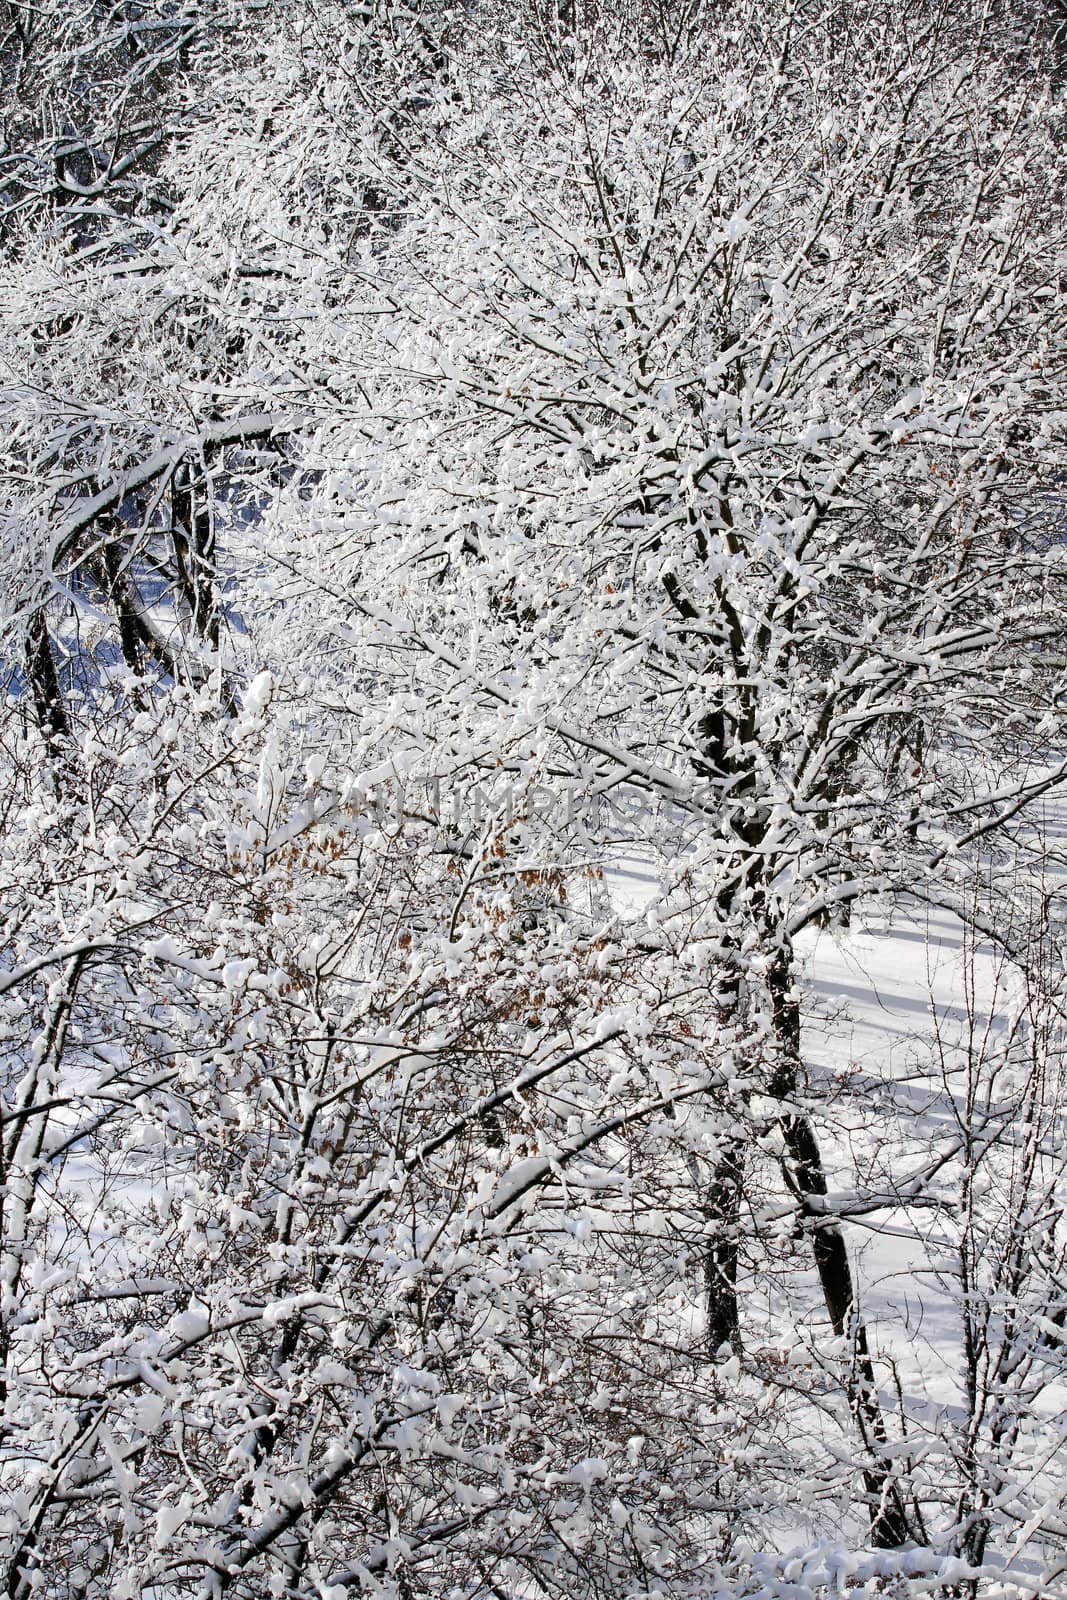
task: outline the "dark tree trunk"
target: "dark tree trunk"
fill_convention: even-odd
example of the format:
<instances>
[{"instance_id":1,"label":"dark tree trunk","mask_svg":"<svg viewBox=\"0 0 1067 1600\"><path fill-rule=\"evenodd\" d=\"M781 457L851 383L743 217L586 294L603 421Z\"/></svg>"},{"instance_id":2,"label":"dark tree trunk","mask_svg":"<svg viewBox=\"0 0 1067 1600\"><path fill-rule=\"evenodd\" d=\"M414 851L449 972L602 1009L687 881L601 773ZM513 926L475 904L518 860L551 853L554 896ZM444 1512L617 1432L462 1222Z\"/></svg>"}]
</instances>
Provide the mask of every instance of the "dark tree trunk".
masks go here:
<instances>
[{"instance_id":1,"label":"dark tree trunk","mask_svg":"<svg viewBox=\"0 0 1067 1600\"><path fill-rule=\"evenodd\" d=\"M70 734L70 726L60 689L51 640L48 632L44 606L33 611L28 625L25 646L28 677L39 728L51 756L58 755Z\"/></svg>"},{"instance_id":2,"label":"dark tree trunk","mask_svg":"<svg viewBox=\"0 0 1067 1600\"><path fill-rule=\"evenodd\" d=\"M827 1194L825 1174L814 1126L808 1117L793 1110L784 1111L779 1122L785 1148L782 1173L796 1198L804 1224L812 1239L814 1260L831 1325L838 1338L851 1334L855 1356L848 1384L848 1402L869 1459L862 1471L871 1524L871 1543L877 1548L897 1548L911 1538L910 1520L898 1484L880 1459L888 1438L878 1399L876 1380L864 1324L859 1314L843 1227L818 1204ZM787 953L780 953L769 975L778 1058L769 1086L770 1093L782 1102L795 1102L801 1056L801 1025L799 1004L793 994L792 961Z\"/></svg>"},{"instance_id":3,"label":"dark tree trunk","mask_svg":"<svg viewBox=\"0 0 1067 1600\"><path fill-rule=\"evenodd\" d=\"M737 1284L739 1252L739 1230L747 1146L742 1139L729 1139L720 1154L707 1190L706 1215L711 1233L704 1264L704 1282L707 1325L706 1334L709 1351L713 1358L723 1345L728 1345L736 1352L741 1350L741 1339Z\"/></svg>"},{"instance_id":4,"label":"dark tree trunk","mask_svg":"<svg viewBox=\"0 0 1067 1600\"><path fill-rule=\"evenodd\" d=\"M172 533L180 590L188 607L193 632L214 650L218 648L220 632L220 617L216 582L214 525L205 472L196 470L192 462L186 461L177 469L172 487Z\"/></svg>"},{"instance_id":5,"label":"dark tree trunk","mask_svg":"<svg viewBox=\"0 0 1067 1600\"><path fill-rule=\"evenodd\" d=\"M122 547L117 541L109 540L101 550L99 578L106 597L114 607L117 615L121 651L126 665L139 676L143 674L144 668L141 633L122 570Z\"/></svg>"},{"instance_id":6,"label":"dark tree trunk","mask_svg":"<svg viewBox=\"0 0 1067 1600\"><path fill-rule=\"evenodd\" d=\"M708 1237L703 1266L707 1348L713 1360L723 1345L728 1345L736 1352L740 1352L742 1345L737 1282L739 1259L739 1234L748 1142L744 1137L728 1137L719 1151L704 1196L704 1216ZM731 969L716 998L721 1015L737 1014L742 998L741 974L736 964ZM729 908L724 903L720 908L725 914Z\"/></svg>"},{"instance_id":7,"label":"dark tree trunk","mask_svg":"<svg viewBox=\"0 0 1067 1600\"><path fill-rule=\"evenodd\" d=\"M128 552L118 525L113 523L111 530L103 530L101 547L92 560L90 569L104 596L113 608L118 626L120 646L124 661L133 673L142 676L152 659L173 678L177 679L178 665L173 652L156 634L145 618L140 597L135 584L128 575L124 565Z\"/></svg>"}]
</instances>

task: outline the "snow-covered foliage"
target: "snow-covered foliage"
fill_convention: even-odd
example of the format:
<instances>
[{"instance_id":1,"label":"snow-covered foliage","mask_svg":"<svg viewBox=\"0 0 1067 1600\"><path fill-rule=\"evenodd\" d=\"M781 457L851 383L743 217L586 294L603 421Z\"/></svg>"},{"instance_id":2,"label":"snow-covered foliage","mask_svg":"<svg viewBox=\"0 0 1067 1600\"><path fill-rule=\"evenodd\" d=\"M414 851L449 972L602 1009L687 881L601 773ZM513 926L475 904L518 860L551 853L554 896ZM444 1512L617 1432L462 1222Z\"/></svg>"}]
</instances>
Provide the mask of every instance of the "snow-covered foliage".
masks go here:
<instances>
[{"instance_id":1,"label":"snow-covered foliage","mask_svg":"<svg viewBox=\"0 0 1067 1600\"><path fill-rule=\"evenodd\" d=\"M67 5L10 12L2 313L4 649L2 892L2 1554L9 1595L622 1599L628 1596L1051 1595L1067 1572L1063 1421L1067 1267L1060 790L1066 778L1063 66L1054 17L963 3L592 4ZM876 922L909 972L907 1041L854 1046L821 978L830 945L859 963ZM918 940L920 906L960 948L949 979ZM876 1281L892 1269L910 1286L894 1301Z\"/></svg>"}]
</instances>

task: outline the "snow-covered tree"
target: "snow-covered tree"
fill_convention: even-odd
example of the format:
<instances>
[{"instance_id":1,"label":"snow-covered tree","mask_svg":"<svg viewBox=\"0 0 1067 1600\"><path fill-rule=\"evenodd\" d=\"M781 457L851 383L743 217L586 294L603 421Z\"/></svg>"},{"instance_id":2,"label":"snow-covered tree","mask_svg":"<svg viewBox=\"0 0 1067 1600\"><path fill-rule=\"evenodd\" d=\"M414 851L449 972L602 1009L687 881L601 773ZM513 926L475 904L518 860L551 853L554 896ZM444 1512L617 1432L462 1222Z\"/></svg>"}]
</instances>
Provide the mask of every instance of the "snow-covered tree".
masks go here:
<instances>
[{"instance_id":1,"label":"snow-covered tree","mask_svg":"<svg viewBox=\"0 0 1067 1600\"><path fill-rule=\"evenodd\" d=\"M971 19L949 28L944 12L786 13L775 30L749 8L726 8L714 57L700 31L634 50L630 19L600 23L549 59L509 36L448 94L464 103L404 166L424 197L401 228L369 233L349 269L368 295L349 371L365 386L380 448L338 482L353 436L346 418L317 440L336 532L328 577L309 576L345 616L356 657L425 663L416 697L423 723L436 713L431 760L477 737L497 764L535 727L554 766L592 794L623 784L688 816L639 834L664 860L664 925L675 916L712 949L715 1002L761 1016L773 1043L743 1131L707 1176L710 1348L739 1339L736 1231L748 1151L768 1122L778 1130L784 1175L812 1244L832 1327L857 1341L853 1404L875 1457L882 1429L842 1231L833 1213L804 1075L794 938L861 894L908 884L937 901L954 899L957 862L1029 801L1061 781L1063 568L1050 503L1060 465L1063 224L1055 109L1033 82L1012 76ZM876 1541L899 1544L912 1530L880 1467L868 1472Z\"/></svg>"},{"instance_id":2,"label":"snow-covered tree","mask_svg":"<svg viewBox=\"0 0 1067 1600\"><path fill-rule=\"evenodd\" d=\"M978 1584L983 1560L1047 1561L1063 1512L1021 1411L1057 1363L1062 1245L1051 1222L1062 1173L1051 1151L1061 1034L1055 999L1055 895L1031 896L1018 864L1038 847L1009 830L1063 779L1063 183L1055 63L997 8L747 3L701 7L277 6L182 57L179 18L159 12L169 131L151 156L152 203L94 202L91 234L29 205L4 270L6 608L13 644L5 742L4 1151L5 1563L10 1594L573 1595L772 1593L782 1585ZM1009 1040L937 1068L962 1130L929 1153L886 1091L876 1149L838 1183L828 1130L859 1112L810 1062L797 940L863 901L908 891L961 912L1031 984ZM969 1366L968 1418L915 1445L914 1416L890 1392L856 1292L848 1222L959 1207L952 1243ZM854 1553L783 1576L773 1550L795 1529L838 1534ZM1017 1162L993 1149L1013 1105L1027 1116ZM631 856L654 883L637 908L618 889ZM830 1336L796 1329L821 1294Z\"/></svg>"}]
</instances>

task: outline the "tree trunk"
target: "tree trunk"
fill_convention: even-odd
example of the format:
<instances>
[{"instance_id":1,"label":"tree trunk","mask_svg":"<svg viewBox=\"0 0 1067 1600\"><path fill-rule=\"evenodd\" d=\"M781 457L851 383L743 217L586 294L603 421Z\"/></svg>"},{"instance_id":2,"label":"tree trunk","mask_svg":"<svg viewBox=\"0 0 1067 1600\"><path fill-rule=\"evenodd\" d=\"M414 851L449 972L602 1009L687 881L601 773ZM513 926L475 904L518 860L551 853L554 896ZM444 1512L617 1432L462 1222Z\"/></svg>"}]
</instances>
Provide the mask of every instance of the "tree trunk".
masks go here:
<instances>
[{"instance_id":1,"label":"tree trunk","mask_svg":"<svg viewBox=\"0 0 1067 1600\"><path fill-rule=\"evenodd\" d=\"M703 1264L707 1348L713 1360L724 1345L729 1345L734 1352L740 1352L742 1345L737 1286L739 1254L739 1229L747 1150L747 1139L733 1136L727 1138L718 1154L704 1196L704 1218L709 1238ZM734 967L718 1000L721 1013L737 1012L741 1001L741 980L739 968Z\"/></svg>"},{"instance_id":2,"label":"tree trunk","mask_svg":"<svg viewBox=\"0 0 1067 1600\"><path fill-rule=\"evenodd\" d=\"M827 1215L816 1203L827 1195L825 1174L814 1126L806 1115L784 1110L779 1122L785 1147L782 1171L812 1238L814 1260L832 1329L839 1338L851 1333L854 1357L848 1384L848 1402L869 1460L862 1470L871 1524L871 1541L875 1548L896 1548L911 1539L910 1522L898 1484L881 1459L887 1439L865 1327L858 1310L845 1237L840 1221ZM793 993L791 952L780 952L769 975L778 1058L768 1091L783 1103L795 1101L800 1063L801 1024L799 1004Z\"/></svg>"},{"instance_id":3,"label":"tree trunk","mask_svg":"<svg viewBox=\"0 0 1067 1600\"><path fill-rule=\"evenodd\" d=\"M48 632L44 606L39 606L31 615L28 625L25 646L28 678L39 728L50 756L57 757L61 752L63 742L69 738L70 726L60 689L50 637Z\"/></svg>"},{"instance_id":4,"label":"tree trunk","mask_svg":"<svg viewBox=\"0 0 1067 1600\"><path fill-rule=\"evenodd\" d=\"M192 461L184 461L176 471L172 487L172 535L181 591L189 609L192 632L215 650L219 647L220 619L215 571L215 540L211 505L208 497L206 473L195 471Z\"/></svg>"},{"instance_id":5,"label":"tree trunk","mask_svg":"<svg viewBox=\"0 0 1067 1600\"><path fill-rule=\"evenodd\" d=\"M728 1345L737 1353L741 1348L741 1341L737 1286L740 1216L746 1156L746 1141L732 1137L727 1142L716 1164L706 1195L706 1215L711 1236L704 1262L704 1279L707 1342L710 1353L714 1358L723 1345Z\"/></svg>"}]
</instances>

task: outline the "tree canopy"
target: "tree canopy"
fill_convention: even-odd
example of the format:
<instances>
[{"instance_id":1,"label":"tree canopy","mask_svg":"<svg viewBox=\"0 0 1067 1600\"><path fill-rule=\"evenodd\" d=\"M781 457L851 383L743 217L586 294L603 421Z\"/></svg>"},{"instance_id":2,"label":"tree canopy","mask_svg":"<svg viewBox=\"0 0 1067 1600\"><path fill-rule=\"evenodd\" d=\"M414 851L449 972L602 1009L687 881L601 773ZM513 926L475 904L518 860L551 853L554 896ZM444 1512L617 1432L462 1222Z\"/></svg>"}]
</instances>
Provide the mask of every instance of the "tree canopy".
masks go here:
<instances>
[{"instance_id":1,"label":"tree canopy","mask_svg":"<svg viewBox=\"0 0 1067 1600\"><path fill-rule=\"evenodd\" d=\"M1062 789L1066 775L1064 40L1056 7L806 0L574 0L70 5L5 7L2 64L3 767L0 1553L11 1600L33 1595L621 1600L626 1596L1045 1595L1063 1581L1064 1274ZM845 949L860 911L916 927L919 913L959 932L957 1004L916 1025L908 1056L827 1061L811 951L819 929ZM922 1241L918 1327L871 1322L856 1242ZM949 1391L920 1392L906 1365L936 1302L952 1311L929 1347L953 1374Z\"/></svg>"}]
</instances>

